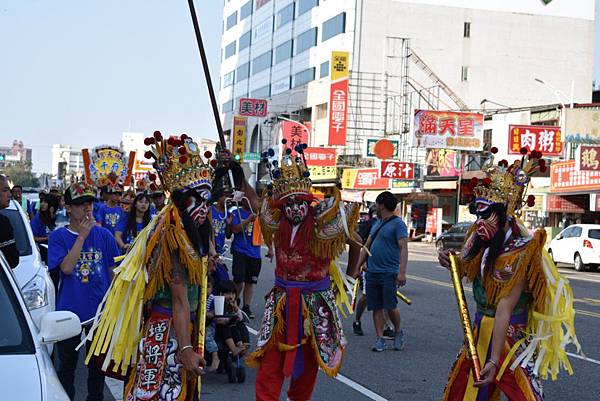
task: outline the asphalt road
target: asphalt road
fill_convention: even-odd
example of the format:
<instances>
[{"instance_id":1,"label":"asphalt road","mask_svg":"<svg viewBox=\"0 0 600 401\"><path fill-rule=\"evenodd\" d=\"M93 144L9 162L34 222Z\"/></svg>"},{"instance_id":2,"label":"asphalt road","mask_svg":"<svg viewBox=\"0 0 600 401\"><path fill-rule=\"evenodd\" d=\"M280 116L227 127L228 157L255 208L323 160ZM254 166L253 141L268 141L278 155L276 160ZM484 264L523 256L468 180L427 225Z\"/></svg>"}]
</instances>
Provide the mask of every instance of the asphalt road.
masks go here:
<instances>
[{"instance_id":1,"label":"asphalt road","mask_svg":"<svg viewBox=\"0 0 600 401\"><path fill-rule=\"evenodd\" d=\"M400 305L406 344L404 351L387 351L383 353L374 353L369 350L374 340L374 332L370 313L365 313L363 320L364 338L352 335L352 316L343 320L349 344L341 373L336 379L330 379L320 372L313 397L313 401L338 400L367 401L371 400L426 401L440 400L445 385L448 372L462 341L462 333L459 323L455 300L447 271L438 265L434 246L418 243L409 243L408 283L402 292L414 301L412 306ZM598 332L600 327L600 273L579 273L569 269L560 269L571 281L575 297L577 335L588 360L570 357L575 375L562 374L556 382L546 381L544 386L547 401L578 400L600 400L600 337ZM225 375L207 374L203 380L202 401L245 400L254 400L255 371L247 367L247 381L243 384L229 384ZM263 312L262 297L272 285L274 264L263 259L263 267L252 308L258 318L250 323L251 328L257 329ZM85 400L85 377L82 370L77 376L78 400ZM113 400L112 393L120 400L120 387L118 383L108 383L114 389L105 391L107 400ZM340 262L344 266L347 255L343 255ZM467 288L467 298L471 301L472 296ZM286 400L284 392L280 400Z\"/></svg>"}]
</instances>

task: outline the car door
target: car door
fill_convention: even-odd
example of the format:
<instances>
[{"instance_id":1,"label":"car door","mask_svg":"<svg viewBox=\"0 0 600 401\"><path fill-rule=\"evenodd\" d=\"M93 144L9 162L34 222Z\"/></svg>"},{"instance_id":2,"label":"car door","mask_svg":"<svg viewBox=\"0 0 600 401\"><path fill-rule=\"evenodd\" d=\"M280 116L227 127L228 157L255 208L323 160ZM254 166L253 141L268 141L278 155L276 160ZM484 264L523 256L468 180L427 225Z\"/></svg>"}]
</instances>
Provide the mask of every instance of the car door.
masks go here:
<instances>
[{"instance_id":1,"label":"car door","mask_svg":"<svg viewBox=\"0 0 600 401\"><path fill-rule=\"evenodd\" d=\"M455 225L448 230L448 231L446 235L446 239L444 241L446 244L446 248L455 249L457 249L460 245L459 243L458 245L457 235L459 231L459 226Z\"/></svg>"},{"instance_id":2,"label":"car door","mask_svg":"<svg viewBox=\"0 0 600 401\"><path fill-rule=\"evenodd\" d=\"M568 240L570 235L573 230L573 227L569 227L560 232L559 234L555 239L552 248L552 254L555 262L566 263L567 245Z\"/></svg>"},{"instance_id":3,"label":"car door","mask_svg":"<svg viewBox=\"0 0 600 401\"><path fill-rule=\"evenodd\" d=\"M581 226L573 226L567 242L566 242L565 254L564 256L566 260L565 263L574 264L574 256L576 252L581 253L582 243L583 245L582 236L582 232L583 230Z\"/></svg>"}]
</instances>

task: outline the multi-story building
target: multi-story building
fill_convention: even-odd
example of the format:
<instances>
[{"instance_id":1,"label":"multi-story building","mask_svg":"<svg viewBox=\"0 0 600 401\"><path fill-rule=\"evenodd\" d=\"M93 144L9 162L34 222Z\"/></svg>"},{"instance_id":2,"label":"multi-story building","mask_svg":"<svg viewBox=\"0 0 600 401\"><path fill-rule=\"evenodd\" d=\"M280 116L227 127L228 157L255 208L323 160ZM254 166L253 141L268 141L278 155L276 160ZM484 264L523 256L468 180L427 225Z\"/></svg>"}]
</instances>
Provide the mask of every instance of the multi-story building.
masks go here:
<instances>
[{"instance_id":1,"label":"multi-story building","mask_svg":"<svg viewBox=\"0 0 600 401\"><path fill-rule=\"evenodd\" d=\"M410 117L414 108L461 109L477 110L493 108L529 106L554 103L557 88L576 102L589 102L591 98L594 28L594 0L577 0L577 7L572 1L556 0L547 5L538 0L492 0L477 2L466 0L224 0L220 90L221 115L226 130L230 130L240 97L269 98L269 119L251 121L246 151L259 151L261 128L279 114L312 123L311 145L327 145L330 80L330 59L332 51L348 51L350 55L350 84L347 146L339 148L339 153L364 158L366 137L396 136L408 149Z\"/></svg>"},{"instance_id":2,"label":"multi-story building","mask_svg":"<svg viewBox=\"0 0 600 401\"><path fill-rule=\"evenodd\" d=\"M60 180L61 180L67 177L81 177L84 173L84 167L81 149L77 148L73 148L69 145L53 144L51 152L52 152L52 176Z\"/></svg>"},{"instance_id":3,"label":"multi-story building","mask_svg":"<svg viewBox=\"0 0 600 401\"><path fill-rule=\"evenodd\" d=\"M24 162L32 162L32 149L25 147L22 141L14 140L11 146L0 146L0 169L11 163Z\"/></svg>"}]
</instances>

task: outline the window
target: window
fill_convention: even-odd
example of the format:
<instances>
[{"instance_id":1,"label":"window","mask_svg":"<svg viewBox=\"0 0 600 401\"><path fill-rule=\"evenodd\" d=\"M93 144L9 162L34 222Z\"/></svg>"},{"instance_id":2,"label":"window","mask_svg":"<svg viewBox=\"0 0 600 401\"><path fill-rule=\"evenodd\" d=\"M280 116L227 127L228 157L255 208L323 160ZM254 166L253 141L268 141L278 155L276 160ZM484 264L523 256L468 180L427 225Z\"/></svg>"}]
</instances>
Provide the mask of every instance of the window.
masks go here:
<instances>
[{"instance_id":1,"label":"window","mask_svg":"<svg viewBox=\"0 0 600 401\"><path fill-rule=\"evenodd\" d=\"M252 60L252 75L269 68L271 66L272 58L272 51L269 51L257 57Z\"/></svg>"},{"instance_id":2,"label":"window","mask_svg":"<svg viewBox=\"0 0 600 401\"><path fill-rule=\"evenodd\" d=\"M470 27L471 23L469 22L464 22L463 37L466 38L470 38Z\"/></svg>"},{"instance_id":3,"label":"window","mask_svg":"<svg viewBox=\"0 0 600 401\"><path fill-rule=\"evenodd\" d=\"M237 24L237 11L236 11L227 17L226 28L228 30Z\"/></svg>"},{"instance_id":4,"label":"window","mask_svg":"<svg viewBox=\"0 0 600 401\"><path fill-rule=\"evenodd\" d=\"M322 40L323 42L337 35L345 32L345 25L346 13L344 12L328 20L323 23L322 32Z\"/></svg>"},{"instance_id":5,"label":"window","mask_svg":"<svg viewBox=\"0 0 600 401\"><path fill-rule=\"evenodd\" d=\"M328 104L329 103L324 103L316 106L316 119L318 120L325 119L327 118Z\"/></svg>"},{"instance_id":6,"label":"window","mask_svg":"<svg viewBox=\"0 0 600 401\"><path fill-rule=\"evenodd\" d=\"M246 48L248 48L250 46L251 42L251 31L249 31L245 33L239 38L239 50L240 52Z\"/></svg>"},{"instance_id":7,"label":"window","mask_svg":"<svg viewBox=\"0 0 600 401\"><path fill-rule=\"evenodd\" d=\"M296 55L316 45L317 41L317 27L310 29L299 35L296 40Z\"/></svg>"},{"instance_id":8,"label":"window","mask_svg":"<svg viewBox=\"0 0 600 401\"><path fill-rule=\"evenodd\" d=\"M290 40L276 47L275 52L275 64L279 63L292 57L293 41L294 40Z\"/></svg>"},{"instance_id":9,"label":"window","mask_svg":"<svg viewBox=\"0 0 600 401\"><path fill-rule=\"evenodd\" d=\"M232 42L226 46L225 51L225 59L227 59L232 56L236 54L236 42L234 41Z\"/></svg>"},{"instance_id":10,"label":"window","mask_svg":"<svg viewBox=\"0 0 600 401\"><path fill-rule=\"evenodd\" d=\"M600 239L600 230L598 229L590 229L588 232L588 237L591 239Z\"/></svg>"},{"instance_id":11,"label":"window","mask_svg":"<svg viewBox=\"0 0 600 401\"><path fill-rule=\"evenodd\" d=\"M306 84L311 81L314 80L315 76L315 66L310 68L302 71L296 74L295 73L294 82L294 87L297 87Z\"/></svg>"},{"instance_id":12,"label":"window","mask_svg":"<svg viewBox=\"0 0 600 401\"><path fill-rule=\"evenodd\" d=\"M257 41L270 36L270 34L273 30L273 17L270 17L262 22L256 25L253 31L253 43L257 43Z\"/></svg>"},{"instance_id":13,"label":"window","mask_svg":"<svg viewBox=\"0 0 600 401\"><path fill-rule=\"evenodd\" d=\"M573 230L570 236L570 237L574 237L576 238L581 237L582 231L582 227L573 227Z\"/></svg>"},{"instance_id":14,"label":"window","mask_svg":"<svg viewBox=\"0 0 600 401\"><path fill-rule=\"evenodd\" d=\"M246 18L252 14L252 0L249 1L241 7L240 14L240 21Z\"/></svg>"},{"instance_id":15,"label":"window","mask_svg":"<svg viewBox=\"0 0 600 401\"><path fill-rule=\"evenodd\" d=\"M298 3L298 16L299 16L309 11L313 8L319 5L319 1L317 0L299 0Z\"/></svg>"},{"instance_id":16,"label":"window","mask_svg":"<svg viewBox=\"0 0 600 401\"><path fill-rule=\"evenodd\" d=\"M2 336L0 339L0 355L29 354L35 354L35 348L23 311L20 306L19 301L6 275L4 273L0 275L0 307L2 311Z\"/></svg>"},{"instance_id":17,"label":"window","mask_svg":"<svg viewBox=\"0 0 600 401\"><path fill-rule=\"evenodd\" d=\"M469 79L470 67L464 66L462 67L461 76L461 81L465 82L469 81Z\"/></svg>"},{"instance_id":18,"label":"window","mask_svg":"<svg viewBox=\"0 0 600 401\"><path fill-rule=\"evenodd\" d=\"M236 82L239 82L249 77L250 68L250 64L251 63L247 62L238 67L237 70L236 76L237 78Z\"/></svg>"},{"instance_id":19,"label":"window","mask_svg":"<svg viewBox=\"0 0 600 401\"><path fill-rule=\"evenodd\" d=\"M273 82L271 91L272 95L275 95L286 91L290 89L291 87L291 77L289 76L287 77L277 81Z\"/></svg>"},{"instance_id":20,"label":"window","mask_svg":"<svg viewBox=\"0 0 600 401\"><path fill-rule=\"evenodd\" d=\"M276 29L278 29L293 21L294 17L294 9L295 3L292 3L277 12L276 19Z\"/></svg>"},{"instance_id":21,"label":"window","mask_svg":"<svg viewBox=\"0 0 600 401\"><path fill-rule=\"evenodd\" d=\"M234 81L235 71L231 71L223 76L223 88L233 85Z\"/></svg>"},{"instance_id":22,"label":"window","mask_svg":"<svg viewBox=\"0 0 600 401\"><path fill-rule=\"evenodd\" d=\"M233 100L231 100L223 104L222 107L222 112L224 113L233 111Z\"/></svg>"},{"instance_id":23,"label":"window","mask_svg":"<svg viewBox=\"0 0 600 401\"><path fill-rule=\"evenodd\" d=\"M270 97L271 88L270 84L265 86L257 89L253 91L252 90L251 97L253 98L257 98L262 99Z\"/></svg>"},{"instance_id":24,"label":"window","mask_svg":"<svg viewBox=\"0 0 600 401\"><path fill-rule=\"evenodd\" d=\"M320 64L320 72L319 77L322 78L327 77L329 74L329 61L327 61Z\"/></svg>"},{"instance_id":25,"label":"window","mask_svg":"<svg viewBox=\"0 0 600 401\"><path fill-rule=\"evenodd\" d=\"M29 240L28 234L26 229L25 224L20 215L18 211L6 208L1 210L0 209L0 213L9 219L13 229L13 235L16 242L16 246L20 256L25 256L32 255L32 245Z\"/></svg>"}]
</instances>

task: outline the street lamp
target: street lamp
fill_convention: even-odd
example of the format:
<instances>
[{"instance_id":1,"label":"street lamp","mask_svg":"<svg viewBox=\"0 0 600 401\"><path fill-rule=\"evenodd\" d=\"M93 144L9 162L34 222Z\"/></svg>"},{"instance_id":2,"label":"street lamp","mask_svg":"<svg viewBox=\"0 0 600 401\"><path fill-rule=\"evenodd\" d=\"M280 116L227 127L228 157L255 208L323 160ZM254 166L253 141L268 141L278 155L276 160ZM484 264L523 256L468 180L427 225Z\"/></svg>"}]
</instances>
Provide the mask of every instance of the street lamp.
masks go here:
<instances>
[{"instance_id":1,"label":"street lamp","mask_svg":"<svg viewBox=\"0 0 600 401\"><path fill-rule=\"evenodd\" d=\"M547 87L556 97L559 103L565 108L565 104L562 99L561 96L562 95L566 97L560 90L550 83L545 81L538 77L534 77L533 80ZM574 79L573 81L572 79L571 86L570 106L572 109L573 105Z\"/></svg>"}]
</instances>

